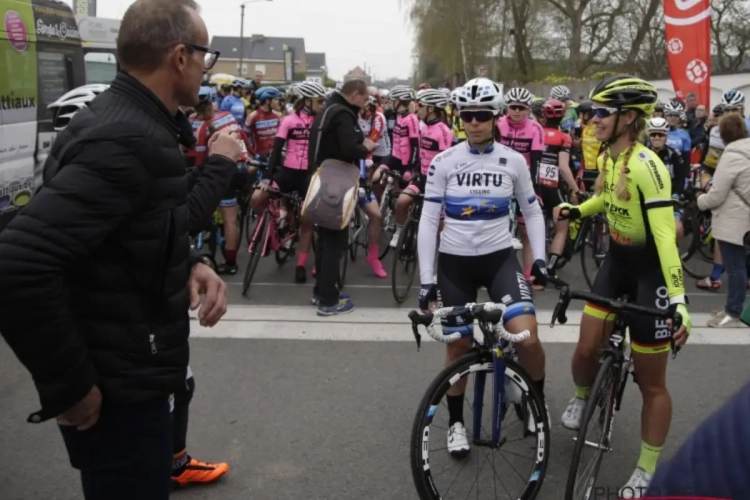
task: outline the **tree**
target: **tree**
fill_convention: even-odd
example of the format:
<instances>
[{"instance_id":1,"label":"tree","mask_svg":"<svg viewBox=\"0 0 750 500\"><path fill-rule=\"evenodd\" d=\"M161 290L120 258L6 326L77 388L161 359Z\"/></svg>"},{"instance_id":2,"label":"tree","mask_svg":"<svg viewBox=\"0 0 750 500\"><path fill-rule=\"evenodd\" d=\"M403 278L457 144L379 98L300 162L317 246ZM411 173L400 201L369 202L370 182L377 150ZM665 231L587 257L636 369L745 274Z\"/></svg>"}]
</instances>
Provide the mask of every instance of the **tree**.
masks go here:
<instances>
[{"instance_id":1,"label":"tree","mask_svg":"<svg viewBox=\"0 0 750 500\"><path fill-rule=\"evenodd\" d=\"M737 72L743 67L750 48L750 7L747 1L739 0L711 0L712 13L711 22L712 43L718 65L718 70L728 72Z\"/></svg>"}]
</instances>

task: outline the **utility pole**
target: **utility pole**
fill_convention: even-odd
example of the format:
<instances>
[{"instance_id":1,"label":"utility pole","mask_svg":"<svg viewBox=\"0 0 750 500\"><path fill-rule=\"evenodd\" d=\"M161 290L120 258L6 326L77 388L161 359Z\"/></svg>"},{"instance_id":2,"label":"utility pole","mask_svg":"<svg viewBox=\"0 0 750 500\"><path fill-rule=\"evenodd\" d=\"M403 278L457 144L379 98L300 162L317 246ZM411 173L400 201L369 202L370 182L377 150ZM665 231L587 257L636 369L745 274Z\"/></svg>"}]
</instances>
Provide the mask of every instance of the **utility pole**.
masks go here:
<instances>
[{"instance_id":1,"label":"utility pole","mask_svg":"<svg viewBox=\"0 0 750 500\"><path fill-rule=\"evenodd\" d=\"M241 19L240 42L239 65L238 72L240 77L243 77L242 72L243 65L244 35L244 24L245 2L241 6Z\"/></svg>"}]
</instances>

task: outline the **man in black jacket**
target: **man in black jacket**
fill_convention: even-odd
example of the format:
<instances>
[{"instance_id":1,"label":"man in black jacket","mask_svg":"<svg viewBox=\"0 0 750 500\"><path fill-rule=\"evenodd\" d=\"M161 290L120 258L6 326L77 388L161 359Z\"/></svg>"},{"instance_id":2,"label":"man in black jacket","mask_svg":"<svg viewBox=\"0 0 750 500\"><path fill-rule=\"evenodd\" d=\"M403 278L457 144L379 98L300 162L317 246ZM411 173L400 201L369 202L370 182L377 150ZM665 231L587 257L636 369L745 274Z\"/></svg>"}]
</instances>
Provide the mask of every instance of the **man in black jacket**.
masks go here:
<instances>
[{"instance_id":1,"label":"man in black jacket","mask_svg":"<svg viewBox=\"0 0 750 500\"><path fill-rule=\"evenodd\" d=\"M353 80L344 84L341 90L331 95L328 101L327 107L334 107L328 112L322 112L317 114L311 128L308 153L309 171L315 171L325 160L333 159L352 164L352 168L358 168L357 163L366 158L368 152L374 150L377 144L363 136L358 124L358 116L361 109L368 101L369 95L366 83L360 80ZM318 315L327 316L351 312L354 306L347 297L340 297L338 287L339 263L349 230L334 230L318 227L318 242L316 254L316 283L313 293L313 303L318 305ZM321 137L317 139L323 118Z\"/></svg>"},{"instance_id":2,"label":"man in black jacket","mask_svg":"<svg viewBox=\"0 0 750 500\"><path fill-rule=\"evenodd\" d=\"M178 107L195 105L202 76L214 64L217 54L207 49L208 35L193 0L138 0L126 11L117 40L121 72L109 89L78 114L56 141L44 170L44 186L0 235L0 332L34 379L42 407L28 419L36 424L56 417L73 466L80 470L86 500L167 500L172 466L172 395L185 385L189 354L188 339L190 326L187 308L199 308L200 323L212 327L226 311L226 285L189 250L189 212L201 217L208 199L225 189L240 153L240 143L228 134L219 134L209 146L212 154L205 174L188 196L188 183L179 143L191 144L191 129Z\"/></svg>"}]
</instances>

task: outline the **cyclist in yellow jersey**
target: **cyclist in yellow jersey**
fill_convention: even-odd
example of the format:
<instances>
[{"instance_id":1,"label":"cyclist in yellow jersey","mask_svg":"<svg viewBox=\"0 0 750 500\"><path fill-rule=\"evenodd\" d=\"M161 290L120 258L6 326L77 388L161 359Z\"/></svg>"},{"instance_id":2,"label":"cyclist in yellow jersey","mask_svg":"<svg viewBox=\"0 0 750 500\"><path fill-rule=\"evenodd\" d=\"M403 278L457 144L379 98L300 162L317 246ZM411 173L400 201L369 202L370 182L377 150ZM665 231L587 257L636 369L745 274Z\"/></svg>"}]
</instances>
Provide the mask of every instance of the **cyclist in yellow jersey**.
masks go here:
<instances>
[{"instance_id":1,"label":"cyclist in yellow jersey","mask_svg":"<svg viewBox=\"0 0 750 500\"><path fill-rule=\"evenodd\" d=\"M557 209L572 219L605 212L610 228L610 247L593 285L593 293L614 299L627 294L636 304L665 309L673 307L683 316L683 325L673 337L677 346L686 341L692 325L688 312L681 263L675 241L675 228L670 175L658 155L636 140L646 127L646 117L652 114L657 98L657 91L651 84L641 79L625 75L606 77L591 92L596 136L607 145L598 160L599 174L595 186L595 196L578 207L563 203ZM666 369L670 343L670 327L662 320L636 315L628 319L635 374L643 399L641 453L635 470L620 494L622 498L639 498L638 492L645 492L653 474L671 422L672 404L666 385ZM572 364L576 393L563 414L563 426L578 430L588 394L598 367L597 356L603 341L605 328L614 319L609 311L587 303L584 308L579 337Z\"/></svg>"},{"instance_id":2,"label":"cyclist in yellow jersey","mask_svg":"<svg viewBox=\"0 0 750 500\"><path fill-rule=\"evenodd\" d=\"M598 174L597 159L601 149L601 142L596 136L596 125L592 122L593 116L593 103L590 101L584 101L579 104L577 109L579 114L580 124L576 134L580 134L578 141L574 141L574 145L580 148L581 152L581 168L579 171L579 176L588 191L592 189Z\"/></svg>"}]
</instances>

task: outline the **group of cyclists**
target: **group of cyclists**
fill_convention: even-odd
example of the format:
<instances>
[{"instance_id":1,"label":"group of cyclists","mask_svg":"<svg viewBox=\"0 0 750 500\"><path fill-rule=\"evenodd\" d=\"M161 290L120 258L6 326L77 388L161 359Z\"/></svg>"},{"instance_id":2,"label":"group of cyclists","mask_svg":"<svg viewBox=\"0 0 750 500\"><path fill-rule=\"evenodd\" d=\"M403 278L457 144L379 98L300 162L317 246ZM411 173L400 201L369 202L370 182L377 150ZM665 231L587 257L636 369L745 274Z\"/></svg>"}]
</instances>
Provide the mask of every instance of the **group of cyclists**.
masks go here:
<instances>
[{"instance_id":1,"label":"group of cyclists","mask_svg":"<svg viewBox=\"0 0 750 500\"><path fill-rule=\"evenodd\" d=\"M628 296L635 304L679 311L684 321L677 331L654 318L634 316L629 326L635 374L643 399L641 450L636 467L622 491L627 499L646 491L668 433L672 410L665 372L671 343L685 343L692 327L676 240L681 230L676 202L685 186L691 163L690 148L685 146L685 107L679 100L661 105L654 85L628 74L606 77L591 91L589 101L574 103L566 86L555 86L548 98L538 98L522 87L503 92L501 84L479 77L456 89L398 86L388 90L370 89L370 96L359 117L363 134L378 145L365 162L364 180L373 190L361 191L360 205L369 217L371 234L367 263L378 278L388 276L379 259L379 181L386 170L397 170L404 182L395 208L396 232L390 244L394 246L415 197L406 192L423 195L424 203L417 234L421 284L419 309L456 306L476 302L479 288L486 287L491 300L507 306L502 322L509 333L530 331L532 336L517 345L518 359L542 395L545 381L545 354L537 330L533 293L551 283L560 285L556 266L563 253L570 221L604 212L610 228L610 247L593 285L593 293L613 299ZM189 163L199 167L206 154L210 135L227 127L237 131L246 150L237 169L252 186L251 208L259 214L266 208L269 187L305 197L309 184L308 139L315 114L320 113L332 91L313 81L295 84L287 94L270 85L253 91L253 102L242 100L242 86L233 100L207 85L200 89L199 102L189 113L197 144L186 155ZM565 428L578 429L597 367L597 352L614 318L611 312L589 303L585 306L571 369L576 390L561 418ZM219 206L224 223L224 263L217 268L220 274L236 274L239 243L238 196L242 183L234 183ZM464 384L455 384L448 392L449 427L446 450L458 460L470 452L463 415ZM459 332L465 338L447 346L446 366L472 348L473 326L446 319L442 325L444 332ZM707 187L724 145L712 128L701 159L703 185ZM305 282L314 227L302 220L295 280ZM722 113L744 113L744 94L734 90L724 93ZM517 217L523 257L519 264L510 222L512 211ZM102 90L77 89L77 105L85 105ZM547 221L553 220L555 234L547 248Z\"/></svg>"}]
</instances>

